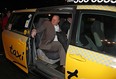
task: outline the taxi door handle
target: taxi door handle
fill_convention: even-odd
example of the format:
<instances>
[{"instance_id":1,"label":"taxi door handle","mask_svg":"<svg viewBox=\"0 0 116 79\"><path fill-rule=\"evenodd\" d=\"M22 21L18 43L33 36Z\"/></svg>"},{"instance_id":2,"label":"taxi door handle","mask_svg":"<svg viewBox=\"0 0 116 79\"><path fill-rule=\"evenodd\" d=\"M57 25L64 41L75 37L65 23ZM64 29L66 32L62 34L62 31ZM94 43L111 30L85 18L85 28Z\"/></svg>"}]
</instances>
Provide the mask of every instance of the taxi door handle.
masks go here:
<instances>
[{"instance_id":1,"label":"taxi door handle","mask_svg":"<svg viewBox=\"0 0 116 79\"><path fill-rule=\"evenodd\" d=\"M19 38L18 43L20 44L24 44L24 41L23 43L22 39Z\"/></svg>"},{"instance_id":2,"label":"taxi door handle","mask_svg":"<svg viewBox=\"0 0 116 79\"><path fill-rule=\"evenodd\" d=\"M78 55L74 54L70 54L69 56L73 59L78 61L85 62L87 60L84 58L79 54Z\"/></svg>"}]
</instances>

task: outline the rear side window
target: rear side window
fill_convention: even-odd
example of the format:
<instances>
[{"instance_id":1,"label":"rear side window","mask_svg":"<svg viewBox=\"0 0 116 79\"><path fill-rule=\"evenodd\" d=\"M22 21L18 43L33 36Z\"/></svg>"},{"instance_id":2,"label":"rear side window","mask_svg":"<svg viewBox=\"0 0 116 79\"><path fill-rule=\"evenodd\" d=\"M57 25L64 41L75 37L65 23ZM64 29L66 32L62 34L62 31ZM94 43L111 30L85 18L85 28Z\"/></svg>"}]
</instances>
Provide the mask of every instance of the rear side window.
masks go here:
<instances>
[{"instance_id":1,"label":"rear side window","mask_svg":"<svg viewBox=\"0 0 116 79\"><path fill-rule=\"evenodd\" d=\"M87 49L100 52L103 53L111 55L116 56L116 52L115 54L116 50L116 17L107 16L103 15L89 14L83 14L82 16L80 28L79 41L78 46L80 46Z\"/></svg>"},{"instance_id":2,"label":"rear side window","mask_svg":"<svg viewBox=\"0 0 116 79\"><path fill-rule=\"evenodd\" d=\"M11 30L14 31L21 33L23 33L25 29L28 29L29 27L30 22L32 17L32 13L15 13L15 15L14 13L10 19L10 21L8 27L11 26Z\"/></svg>"}]
</instances>

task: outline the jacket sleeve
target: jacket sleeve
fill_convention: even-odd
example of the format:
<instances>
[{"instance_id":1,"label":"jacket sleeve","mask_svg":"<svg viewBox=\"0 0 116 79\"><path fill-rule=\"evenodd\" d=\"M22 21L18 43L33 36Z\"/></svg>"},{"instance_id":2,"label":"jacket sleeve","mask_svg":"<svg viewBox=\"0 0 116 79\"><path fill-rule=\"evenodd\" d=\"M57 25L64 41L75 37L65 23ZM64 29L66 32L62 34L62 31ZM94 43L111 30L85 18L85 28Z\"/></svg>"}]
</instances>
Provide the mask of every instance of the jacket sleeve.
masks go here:
<instances>
[{"instance_id":1,"label":"jacket sleeve","mask_svg":"<svg viewBox=\"0 0 116 79\"><path fill-rule=\"evenodd\" d=\"M43 32L46 28L46 24L45 21L42 25L37 28L36 27L37 33Z\"/></svg>"}]
</instances>

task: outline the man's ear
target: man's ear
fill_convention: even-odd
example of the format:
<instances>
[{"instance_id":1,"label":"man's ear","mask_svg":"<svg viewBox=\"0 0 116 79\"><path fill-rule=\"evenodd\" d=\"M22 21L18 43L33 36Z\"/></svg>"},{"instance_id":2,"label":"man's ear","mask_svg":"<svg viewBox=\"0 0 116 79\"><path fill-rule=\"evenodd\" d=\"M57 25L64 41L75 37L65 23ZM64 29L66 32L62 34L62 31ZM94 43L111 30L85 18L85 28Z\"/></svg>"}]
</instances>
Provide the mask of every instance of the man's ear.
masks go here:
<instances>
[{"instance_id":1,"label":"man's ear","mask_svg":"<svg viewBox=\"0 0 116 79\"><path fill-rule=\"evenodd\" d=\"M59 19L59 21L58 24L60 21Z\"/></svg>"}]
</instances>

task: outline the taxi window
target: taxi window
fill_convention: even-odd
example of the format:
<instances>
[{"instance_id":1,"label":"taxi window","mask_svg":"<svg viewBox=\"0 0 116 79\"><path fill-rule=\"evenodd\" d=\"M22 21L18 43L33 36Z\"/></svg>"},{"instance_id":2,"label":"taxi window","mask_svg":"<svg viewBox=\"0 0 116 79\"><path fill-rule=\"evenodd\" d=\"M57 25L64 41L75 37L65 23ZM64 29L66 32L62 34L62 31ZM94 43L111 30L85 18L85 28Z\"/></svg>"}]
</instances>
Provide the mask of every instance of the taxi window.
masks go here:
<instances>
[{"instance_id":1,"label":"taxi window","mask_svg":"<svg viewBox=\"0 0 116 79\"><path fill-rule=\"evenodd\" d=\"M79 41L78 46L80 46L87 49L100 52L114 56L116 56L116 52L115 54L116 48L116 17L107 16L103 15L87 14L83 14L82 16L80 28Z\"/></svg>"},{"instance_id":2,"label":"taxi window","mask_svg":"<svg viewBox=\"0 0 116 79\"><path fill-rule=\"evenodd\" d=\"M14 14L13 14L10 20L8 27L11 25L11 30L19 33L23 33L25 29L28 29L29 28L29 24L31 20L32 16L32 13L16 13Z\"/></svg>"}]
</instances>

